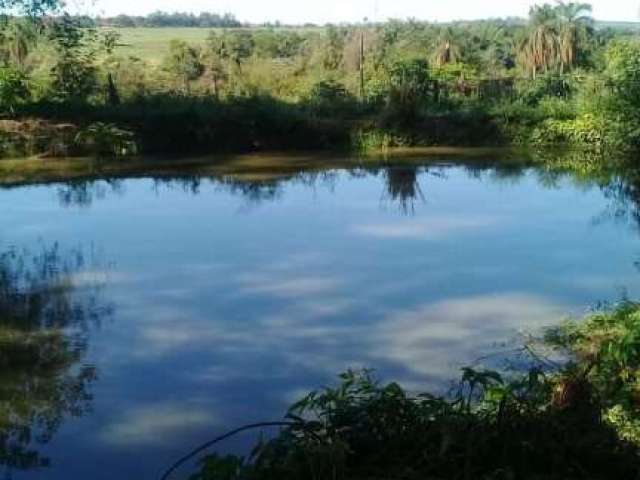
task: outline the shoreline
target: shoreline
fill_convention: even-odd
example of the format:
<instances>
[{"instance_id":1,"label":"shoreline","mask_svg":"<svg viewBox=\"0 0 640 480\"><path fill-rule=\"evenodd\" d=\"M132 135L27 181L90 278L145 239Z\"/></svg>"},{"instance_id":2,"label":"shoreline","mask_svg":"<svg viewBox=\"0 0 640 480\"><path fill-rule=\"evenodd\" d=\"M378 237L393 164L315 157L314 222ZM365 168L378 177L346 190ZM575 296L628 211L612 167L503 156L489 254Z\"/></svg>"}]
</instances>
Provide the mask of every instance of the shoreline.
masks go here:
<instances>
[{"instance_id":1,"label":"shoreline","mask_svg":"<svg viewBox=\"0 0 640 480\"><path fill-rule=\"evenodd\" d=\"M51 158L38 156L0 160L0 186L6 187L108 178L162 177L187 175L210 176L235 175L251 180L267 180L303 171L307 172L372 165L380 165L390 161L425 164L503 161L508 162L527 163L531 161L531 150L520 147L412 147L387 149L383 152L371 152L364 154L355 154L347 152L316 151L312 152L258 152L242 154L218 154L203 156L178 157L174 156L160 157L149 156L103 159L88 157Z\"/></svg>"}]
</instances>

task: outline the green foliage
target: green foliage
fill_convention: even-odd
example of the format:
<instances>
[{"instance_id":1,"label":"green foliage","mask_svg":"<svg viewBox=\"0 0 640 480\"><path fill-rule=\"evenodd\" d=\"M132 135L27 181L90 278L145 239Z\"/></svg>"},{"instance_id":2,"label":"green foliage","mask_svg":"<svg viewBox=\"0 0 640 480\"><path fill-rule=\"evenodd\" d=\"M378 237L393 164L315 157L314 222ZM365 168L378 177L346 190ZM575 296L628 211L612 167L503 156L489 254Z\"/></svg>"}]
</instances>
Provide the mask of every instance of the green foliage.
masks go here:
<instances>
[{"instance_id":1,"label":"green foliage","mask_svg":"<svg viewBox=\"0 0 640 480\"><path fill-rule=\"evenodd\" d=\"M633 40L617 41L609 46L606 56L607 66L605 71L605 75L611 83L618 101L625 103L627 108L637 108L640 104L640 42Z\"/></svg>"},{"instance_id":2,"label":"green foliage","mask_svg":"<svg viewBox=\"0 0 640 480\"><path fill-rule=\"evenodd\" d=\"M116 48L120 46L120 42L122 35L118 31L112 30L106 30L101 33L101 39L102 47L107 55L112 55L116 49Z\"/></svg>"},{"instance_id":3,"label":"green foliage","mask_svg":"<svg viewBox=\"0 0 640 480\"><path fill-rule=\"evenodd\" d=\"M210 32L207 42L209 51L220 59L230 62L240 69L244 62L253 55L255 44L253 36L249 32L242 30L232 30L230 31L224 31L221 35L214 31Z\"/></svg>"},{"instance_id":4,"label":"green foliage","mask_svg":"<svg viewBox=\"0 0 640 480\"><path fill-rule=\"evenodd\" d=\"M520 82L518 86L518 95L521 100L528 104L533 106L538 105L540 101L547 97L558 98L569 98L573 92L574 88L570 77L556 74L548 74L539 76L533 81Z\"/></svg>"},{"instance_id":5,"label":"green foliage","mask_svg":"<svg viewBox=\"0 0 640 480\"><path fill-rule=\"evenodd\" d=\"M12 19L4 29L0 30L0 55L6 65L20 70L24 71L26 66L26 61L29 55L36 47L38 35L36 24L30 20L22 19Z\"/></svg>"},{"instance_id":6,"label":"green foliage","mask_svg":"<svg viewBox=\"0 0 640 480\"><path fill-rule=\"evenodd\" d=\"M436 47L433 56L433 62L438 67L442 67L449 64L461 63L463 59L463 48L461 47L462 41L458 32L458 31L451 27L445 27L440 32L436 41Z\"/></svg>"},{"instance_id":7,"label":"green foliage","mask_svg":"<svg viewBox=\"0 0 640 480\"><path fill-rule=\"evenodd\" d=\"M306 41L305 37L297 32L281 31L270 29L269 30L259 31L254 35L255 39L255 49L258 56L262 58L275 59L288 59L293 58L300 54Z\"/></svg>"},{"instance_id":8,"label":"green foliage","mask_svg":"<svg viewBox=\"0 0 640 480\"><path fill-rule=\"evenodd\" d=\"M549 97L549 96L541 99L538 104L538 108L542 116L546 118L558 120L570 120L576 118L576 107L573 101L567 100L561 97Z\"/></svg>"},{"instance_id":9,"label":"green foliage","mask_svg":"<svg viewBox=\"0 0 640 480\"><path fill-rule=\"evenodd\" d=\"M196 474L191 476L189 480L208 480L212 479L219 480L235 480L239 478L246 469L245 459L234 456L227 456L223 457L216 455L211 455L204 458L201 462L202 466L201 471Z\"/></svg>"},{"instance_id":10,"label":"green foliage","mask_svg":"<svg viewBox=\"0 0 640 480\"><path fill-rule=\"evenodd\" d=\"M361 130L356 132L353 137L352 144L353 149L358 152L364 154L375 152L379 152L386 153L390 148L404 147L408 147L412 145L412 139L401 133L395 133L387 130L377 129L373 129Z\"/></svg>"},{"instance_id":11,"label":"green foliage","mask_svg":"<svg viewBox=\"0 0 640 480\"><path fill-rule=\"evenodd\" d=\"M546 339L548 343L565 349L572 357L578 366L584 370L584 374L598 390L609 407L619 404L630 407L639 399L640 387L640 309L637 303L626 301L614 308L595 313L582 322L569 322L560 327L549 331Z\"/></svg>"},{"instance_id":12,"label":"green foliage","mask_svg":"<svg viewBox=\"0 0 640 480\"><path fill-rule=\"evenodd\" d=\"M46 13L56 9L61 3L59 0L0 0L0 12L17 11L32 17L44 15Z\"/></svg>"},{"instance_id":13,"label":"green foliage","mask_svg":"<svg viewBox=\"0 0 640 480\"><path fill-rule=\"evenodd\" d=\"M20 72L10 68L0 68L0 109L4 112L13 112L16 106L28 99L30 95L26 75Z\"/></svg>"},{"instance_id":14,"label":"green foliage","mask_svg":"<svg viewBox=\"0 0 640 480\"><path fill-rule=\"evenodd\" d=\"M295 423L272 440L260 442L249 459L224 459L214 456L204 462L205 467L196 478L202 480L221 478L244 480L285 478L327 480L382 478L403 478L407 479L440 478L594 479L625 478L637 471L639 464L635 449L619 440L614 430L600 422L598 400L585 389L583 395L562 403L555 393L561 388L580 384L569 376L546 376L540 368L534 368L526 375L508 380L496 372L465 369L459 386L450 399L429 394L410 395L396 383L382 385L367 371L342 373L339 385L313 392L292 406L287 417Z\"/></svg>"},{"instance_id":15,"label":"green foliage","mask_svg":"<svg viewBox=\"0 0 640 480\"><path fill-rule=\"evenodd\" d=\"M172 40L170 47L169 54L165 60L165 69L180 80L185 92L189 93L191 83L201 77L205 71L205 67L201 61L200 50L180 40Z\"/></svg>"},{"instance_id":16,"label":"green foliage","mask_svg":"<svg viewBox=\"0 0 640 480\"><path fill-rule=\"evenodd\" d=\"M619 429L623 438L640 443L640 419L638 415L638 406L640 402L640 306L633 302L625 301L613 308L595 313L582 322L569 322L558 328L550 330L547 335L547 343L563 349L572 360L574 369L580 371L593 387L601 401L605 410L605 419Z\"/></svg>"},{"instance_id":17,"label":"green foliage","mask_svg":"<svg viewBox=\"0 0 640 480\"><path fill-rule=\"evenodd\" d=\"M81 28L71 16L65 15L54 22L50 29L49 37L54 46L56 53L56 62L51 71L52 83L51 87L53 98L64 101L84 101L98 90L97 71L95 64L94 31Z\"/></svg>"},{"instance_id":18,"label":"green foliage","mask_svg":"<svg viewBox=\"0 0 640 480\"><path fill-rule=\"evenodd\" d=\"M446 397L427 394L410 395L396 383L380 384L369 371L343 373L338 385L312 392L291 407L287 416L292 423L271 440L260 441L249 458L209 456L204 459L202 470L193 479L271 480L276 478L330 480L455 478L549 480L636 478L640 467L640 320L640 304L624 301L618 305L595 312L582 321L572 321L547 331L541 344L567 359L566 364L550 370L551 361L542 358L527 345L533 363L528 372L507 377L496 372L464 368L459 385Z\"/></svg>"},{"instance_id":19,"label":"green foliage","mask_svg":"<svg viewBox=\"0 0 640 480\"><path fill-rule=\"evenodd\" d=\"M325 69L329 71L335 71L342 67L344 59L345 37L345 32L342 30L333 26L328 26L326 33L326 38L323 50L322 64Z\"/></svg>"},{"instance_id":20,"label":"green foliage","mask_svg":"<svg viewBox=\"0 0 640 480\"><path fill-rule=\"evenodd\" d=\"M182 116L170 138L181 137L218 151L233 142L209 140L229 134L223 120L212 119L193 105L214 104L213 110L230 116L228 124L235 123L238 109L247 115L248 133L241 144L299 146L299 139L270 129L262 120L269 115L290 126L301 114L310 117L301 130L318 128L327 134L312 144L340 148L351 145L360 150L404 145L560 143L601 148L632 148L640 146L640 110L637 74L638 42L594 29L585 4L561 3L533 8L529 24L495 20L437 25L416 21L392 21L376 25L344 25L319 28L235 27L210 31L195 29L167 29L172 25L213 21L230 26L233 18L155 14L146 19L127 19L135 26L147 22L168 27L163 30L94 30L86 18L58 17L49 22L47 42L32 22L13 19L0 32L0 59L8 68L22 72L32 95L19 98L13 110L48 116L51 102L83 104L91 120L118 125L139 135L148 129L140 124L145 115L139 111L146 96L154 107L151 117L159 116L157 98L180 96L185 105L177 110L199 112ZM125 104L113 115L102 104ZM166 104L169 117L175 113L177 97ZM338 131L344 132L338 145L327 141ZM254 99L239 107L239 97ZM139 146L145 151L151 142L140 141ZM268 104L275 110L266 115L263 109ZM268 130L257 135L257 125ZM272 141L275 134L284 137L278 142ZM76 117L66 117L65 121L78 122ZM245 110L252 103L258 111Z\"/></svg>"},{"instance_id":21,"label":"green foliage","mask_svg":"<svg viewBox=\"0 0 640 480\"><path fill-rule=\"evenodd\" d=\"M577 98L580 114L574 121L568 120L560 122L548 121L541 128L551 136L574 144L582 144L618 148L635 148L640 146L640 116L638 112L640 105L640 43L634 40L613 41L608 47L606 55L606 69L601 77L588 77L580 86Z\"/></svg>"},{"instance_id":22,"label":"green foliage","mask_svg":"<svg viewBox=\"0 0 640 480\"><path fill-rule=\"evenodd\" d=\"M352 112L357 110L357 100L354 96L350 94L344 86L335 80L324 80L313 85L305 98L305 102L312 111L318 114L325 115L329 115L333 113L339 113Z\"/></svg>"},{"instance_id":23,"label":"green foliage","mask_svg":"<svg viewBox=\"0 0 640 480\"><path fill-rule=\"evenodd\" d=\"M424 60L412 59L413 60L395 62L388 68L389 88L385 111L383 112L382 125L396 124L400 126L404 126L417 120L422 109L428 101L431 86L428 63Z\"/></svg>"},{"instance_id":24,"label":"green foliage","mask_svg":"<svg viewBox=\"0 0 640 480\"><path fill-rule=\"evenodd\" d=\"M593 34L591 13L592 9L590 4L559 1L556 5L547 4L535 5L530 9L530 19L526 35L519 40L518 56L522 67L525 72L530 72L534 79L539 72L547 73L552 72L564 73L575 66L583 57L583 53Z\"/></svg>"},{"instance_id":25,"label":"green foliage","mask_svg":"<svg viewBox=\"0 0 640 480\"><path fill-rule=\"evenodd\" d=\"M75 144L83 151L98 156L104 156L125 157L137 153L137 146L135 140L135 133L121 128L113 124L109 124L100 122L96 122L80 130L75 137Z\"/></svg>"},{"instance_id":26,"label":"green foliage","mask_svg":"<svg viewBox=\"0 0 640 480\"><path fill-rule=\"evenodd\" d=\"M604 146L607 139L607 130L611 127L604 122L602 118L587 114L575 119L565 120L557 120L553 119L544 121L534 132L532 138L533 142L539 144L564 144L568 143L572 144L599 147Z\"/></svg>"},{"instance_id":27,"label":"green foliage","mask_svg":"<svg viewBox=\"0 0 640 480\"><path fill-rule=\"evenodd\" d=\"M167 13L169 12L156 11L144 16L130 16L125 14L121 14L114 17L102 18L99 19L101 26L114 27L120 28L124 27L143 28L165 28L175 27L198 28L237 28L243 26L232 13L219 14L207 12L202 12L197 15L191 13L177 12Z\"/></svg>"}]
</instances>

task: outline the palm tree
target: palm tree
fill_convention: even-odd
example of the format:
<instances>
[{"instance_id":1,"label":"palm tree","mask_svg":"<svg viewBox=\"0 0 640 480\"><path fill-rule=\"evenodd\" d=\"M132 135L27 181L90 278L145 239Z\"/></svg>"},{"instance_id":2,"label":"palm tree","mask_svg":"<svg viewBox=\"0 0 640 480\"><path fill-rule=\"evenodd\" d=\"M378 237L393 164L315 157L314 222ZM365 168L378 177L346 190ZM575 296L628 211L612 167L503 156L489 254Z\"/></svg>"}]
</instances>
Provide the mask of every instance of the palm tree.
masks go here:
<instances>
[{"instance_id":1,"label":"palm tree","mask_svg":"<svg viewBox=\"0 0 640 480\"><path fill-rule=\"evenodd\" d=\"M546 3L545 5L532 7L530 11L530 25L528 33L520 42L518 55L521 62L526 69L531 71L534 79L538 71L542 70L546 72L551 68L559 63L560 47L558 32L558 14L556 8Z\"/></svg>"},{"instance_id":2,"label":"palm tree","mask_svg":"<svg viewBox=\"0 0 640 480\"><path fill-rule=\"evenodd\" d=\"M403 214L408 215L415 213L415 205L417 200L426 201L420 185L419 178L420 172L417 167L410 166L404 167L393 167L386 169L385 174L387 186L386 195L391 202L397 202Z\"/></svg>"},{"instance_id":3,"label":"palm tree","mask_svg":"<svg viewBox=\"0 0 640 480\"><path fill-rule=\"evenodd\" d=\"M463 54L461 44L455 34L455 33L451 27L447 27L441 31L436 43L435 51L433 56L433 60L436 66L440 67L447 64L459 62L462 58Z\"/></svg>"},{"instance_id":4,"label":"palm tree","mask_svg":"<svg viewBox=\"0 0 640 480\"><path fill-rule=\"evenodd\" d=\"M512 42L513 39L507 35L503 26L499 24L490 23L486 23L479 28L475 37L476 42L482 58L486 64L495 70L505 66L508 62L510 55L514 50Z\"/></svg>"},{"instance_id":5,"label":"palm tree","mask_svg":"<svg viewBox=\"0 0 640 480\"><path fill-rule=\"evenodd\" d=\"M593 21L591 16L592 8L591 4L558 1L556 8L559 15L560 24L559 39L560 68L562 74L567 67L572 67L575 63L579 49L579 45L580 41L585 35Z\"/></svg>"}]
</instances>

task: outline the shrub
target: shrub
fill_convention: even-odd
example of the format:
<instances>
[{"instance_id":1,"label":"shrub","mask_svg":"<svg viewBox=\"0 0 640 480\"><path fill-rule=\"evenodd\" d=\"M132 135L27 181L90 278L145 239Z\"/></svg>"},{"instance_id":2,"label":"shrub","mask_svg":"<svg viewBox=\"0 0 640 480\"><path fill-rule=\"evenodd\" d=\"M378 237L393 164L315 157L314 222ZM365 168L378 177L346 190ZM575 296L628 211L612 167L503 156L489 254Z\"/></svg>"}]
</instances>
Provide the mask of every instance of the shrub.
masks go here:
<instances>
[{"instance_id":1,"label":"shrub","mask_svg":"<svg viewBox=\"0 0 640 480\"><path fill-rule=\"evenodd\" d=\"M542 116L549 118L560 120L565 120L574 119L576 115L576 108L574 102L558 97L544 97L539 103L538 107Z\"/></svg>"},{"instance_id":2,"label":"shrub","mask_svg":"<svg viewBox=\"0 0 640 480\"><path fill-rule=\"evenodd\" d=\"M369 372L347 372L340 376L340 384L310 394L292 406L287 418L292 422L273 440L260 442L249 459L213 456L204 459L201 473L191 478L199 480L270 480L284 478L295 480L334 480L450 478L548 480L634 478L640 465L635 448L618 439L614 430L600 421L598 401L578 378L561 376L551 378L535 367L528 375L508 381L495 372L464 369L461 382L451 399L427 394L412 396L395 383L384 385L376 381ZM583 393L572 397L561 395L566 389Z\"/></svg>"},{"instance_id":3,"label":"shrub","mask_svg":"<svg viewBox=\"0 0 640 480\"><path fill-rule=\"evenodd\" d=\"M590 114L586 114L574 120L560 120L552 119L544 121L541 126L536 129L532 135L532 139L533 143L542 144L558 144L567 143L600 147L606 142L607 134L606 132L607 126L601 117L596 117Z\"/></svg>"},{"instance_id":4,"label":"shrub","mask_svg":"<svg viewBox=\"0 0 640 480\"><path fill-rule=\"evenodd\" d=\"M539 76L534 80L522 80L517 84L518 96L522 102L532 106L538 105L542 99L546 97L567 98L571 96L575 89L572 79L568 76L555 74L548 74Z\"/></svg>"},{"instance_id":5,"label":"shrub","mask_svg":"<svg viewBox=\"0 0 640 480\"><path fill-rule=\"evenodd\" d=\"M614 93L621 100L629 106L637 107L640 106L640 43L636 40L625 40L612 43L607 50L606 58L607 64L605 75L609 80Z\"/></svg>"},{"instance_id":6,"label":"shrub","mask_svg":"<svg viewBox=\"0 0 640 480\"><path fill-rule=\"evenodd\" d=\"M361 130L356 132L353 137L352 144L354 150L361 153L381 152L387 152L390 148L401 147L407 147L412 145L412 140L408 135L377 129L370 130Z\"/></svg>"},{"instance_id":7,"label":"shrub","mask_svg":"<svg viewBox=\"0 0 640 480\"><path fill-rule=\"evenodd\" d=\"M324 80L314 84L311 88L308 94L304 97L303 102L314 112L323 115L329 115L337 113L347 113L357 111L358 107L358 101L354 96L349 93L344 85L334 80Z\"/></svg>"},{"instance_id":8,"label":"shrub","mask_svg":"<svg viewBox=\"0 0 640 480\"><path fill-rule=\"evenodd\" d=\"M75 140L76 145L82 150L94 155L103 156L105 155L119 157L129 156L137 153L137 147L134 133L109 123L96 122L80 130L77 134Z\"/></svg>"},{"instance_id":9,"label":"shrub","mask_svg":"<svg viewBox=\"0 0 640 480\"><path fill-rule=\"evenodd\" d=\"M95 63L96 52L93 43L93 30L87 30L78 25L75 19L65 15L54 22L51 28L50 37L53 43L57 57L56 62L51 70L52 84L52 96L58 100L67 101L84 101L98 89L97 70Z\"/></svg>"},{"instance_id":10,"label":"shrub","mask_svg":"<svg viewBox=\"0 0 640 480\"><path fill-rule=\"evenodd\" d=\"M0 110L12 113L17 105L28 99L30 96L26 75L12 68L0 68Z\"/></svg>"},{"instance_id":11,"label":"shrub","mask_svg":"<svg viewBox=\"0 0 640 480\"><path fill-rule=\"evenodd\" d=\"M566 143L579 146L588 146L600 148L623 149L640 145L640 126L625 122L599 114L584 114L573 120L546 120L539 127L535 129L531 137L532 142L538 144L562 144Z\"/></svg>"}]
</instances>

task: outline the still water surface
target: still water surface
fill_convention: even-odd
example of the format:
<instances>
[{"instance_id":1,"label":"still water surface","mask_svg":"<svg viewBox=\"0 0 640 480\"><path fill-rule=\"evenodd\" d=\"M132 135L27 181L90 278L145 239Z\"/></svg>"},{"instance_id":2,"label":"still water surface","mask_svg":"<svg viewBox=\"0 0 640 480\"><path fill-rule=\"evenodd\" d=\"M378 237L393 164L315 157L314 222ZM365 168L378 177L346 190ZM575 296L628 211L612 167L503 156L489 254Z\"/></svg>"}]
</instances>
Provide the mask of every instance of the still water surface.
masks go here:
<instances>
[{"instance_id":1,"label":"still water surface","mask_svg":"<svg viewBox=\"0 0 640 480\"><path fill-rule=\"evenodd\" d=\"M381 378L399 380L411 389L447 385L462 366L498 349L518 335L586 311L597 302L640 296L640 245L632 184L616 176L596 182L528 167L507 170L415 162L410 165L389 163L373 168L349 168L257 180L232 178L119 179L0 189L0 311L3 315L0 338L5 354L0 356L1 468L17 479L156 479L167 464L196 445L240 424L281 418L288 404L310 389L326 383L348 367L374 367ZM255 436L234 439L221 449L240 452Z\"/></svg>"}]
</instances>

